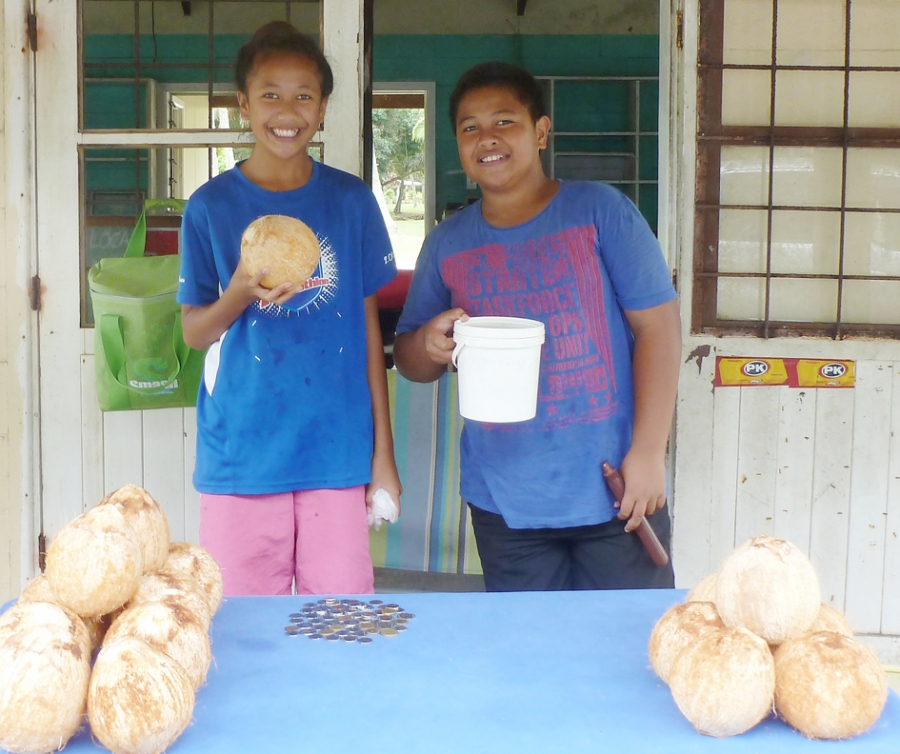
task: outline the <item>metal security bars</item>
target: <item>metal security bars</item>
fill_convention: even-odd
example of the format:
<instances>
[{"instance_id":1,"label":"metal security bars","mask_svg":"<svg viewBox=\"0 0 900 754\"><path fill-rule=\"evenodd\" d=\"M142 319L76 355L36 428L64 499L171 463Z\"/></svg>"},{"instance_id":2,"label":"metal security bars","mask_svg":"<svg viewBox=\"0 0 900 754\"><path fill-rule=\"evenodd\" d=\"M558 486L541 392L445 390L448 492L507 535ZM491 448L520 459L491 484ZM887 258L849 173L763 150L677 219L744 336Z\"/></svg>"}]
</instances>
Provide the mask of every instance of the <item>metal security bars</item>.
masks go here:
<instances>
[{"instance_id":1,"label":"metal security bars","mask_svg":"<svg viewBox=\"0 0 900 754\"><path fill-rule=\"evenodd\" d=\"M543 157L547 174L555 178L604 181L619 188L631 198L656 231L658 206L658 113L659 79L655 76L557 76L553 77L538 77L543 86L553 128Z\"/></svg>"},{"instance_id":2,"label":"metal security bars","mask_svg":"<svg viewBox=\"0 0 900 754\"><path fill-rule=\"evenodd\" d=\"M900 337L900 57L895 36L900 26L900 4L859 0L703 0L701 4L698 95L698 140L692 328L694 332L759 336Z\"/></svg>"}]
</instances>

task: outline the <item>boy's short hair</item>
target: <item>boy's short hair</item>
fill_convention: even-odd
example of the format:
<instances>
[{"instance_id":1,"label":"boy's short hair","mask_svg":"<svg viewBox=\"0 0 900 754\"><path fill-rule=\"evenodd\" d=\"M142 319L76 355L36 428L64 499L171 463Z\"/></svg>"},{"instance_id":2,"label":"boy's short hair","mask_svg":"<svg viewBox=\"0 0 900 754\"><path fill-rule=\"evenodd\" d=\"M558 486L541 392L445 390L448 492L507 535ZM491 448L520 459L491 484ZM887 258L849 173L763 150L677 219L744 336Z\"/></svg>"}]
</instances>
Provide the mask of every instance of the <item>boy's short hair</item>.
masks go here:
<instances>
[{"instance_id":1,"label":"boy's short hair","mask_svg":"<svg viewBox=\"0 0 900 754\"><path fill-rule=\"evenodd\" d=\"M474 65L461 75L450 97L450 119L454 133L457 125L456 121L460 102L465 95L474 90L489 87L505 88L513 92L518 100L527 108L534 122L547 115L542 88L532 74L522 67L508 63L496 61L489 61Z\"/></svg>"}]
</instances>

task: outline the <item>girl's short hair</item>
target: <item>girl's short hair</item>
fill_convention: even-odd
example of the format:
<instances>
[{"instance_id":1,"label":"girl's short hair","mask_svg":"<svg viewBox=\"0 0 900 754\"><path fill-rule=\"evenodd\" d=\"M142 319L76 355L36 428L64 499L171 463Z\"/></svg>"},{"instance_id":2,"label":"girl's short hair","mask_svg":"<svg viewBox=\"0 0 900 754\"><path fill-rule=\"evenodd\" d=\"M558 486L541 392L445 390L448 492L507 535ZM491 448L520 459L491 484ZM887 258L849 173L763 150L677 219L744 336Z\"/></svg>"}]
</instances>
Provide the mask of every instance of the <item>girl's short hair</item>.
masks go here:
<instances>
[{"instance_id":1,"label":"girl's short hair","mask_svg":"<svg viewBox=\"0 0 900 754\"><path fill-rule=\"evenodd\" d=\"M456 121L460 102L465 95L474 90L489 87L499 87L512 91L521 104L527 108L534 122L547 115L542 88L532 74L522 67L504 62L490 61L474 65L461 75L450 97L450 119L454 133L457 125Z\"/></svg>"},{"instance_id":2,"label":"girl's short hair","mask_svg":"<svg viewBox=\"0 0 900 754\"><path fill-rule=\"evenodd\" d=\"M250 40L239 49L235 65L235 82L240 92L247 93L247 79L256 64L269 57L284 54L292 54L311 60L316 66L321 78L321 94L323 98L330 96L334 87L333 72L327 60L315 40L298 30L287 21L273 21L259 28L253 35Z\"/></svg>"}]
</instances>

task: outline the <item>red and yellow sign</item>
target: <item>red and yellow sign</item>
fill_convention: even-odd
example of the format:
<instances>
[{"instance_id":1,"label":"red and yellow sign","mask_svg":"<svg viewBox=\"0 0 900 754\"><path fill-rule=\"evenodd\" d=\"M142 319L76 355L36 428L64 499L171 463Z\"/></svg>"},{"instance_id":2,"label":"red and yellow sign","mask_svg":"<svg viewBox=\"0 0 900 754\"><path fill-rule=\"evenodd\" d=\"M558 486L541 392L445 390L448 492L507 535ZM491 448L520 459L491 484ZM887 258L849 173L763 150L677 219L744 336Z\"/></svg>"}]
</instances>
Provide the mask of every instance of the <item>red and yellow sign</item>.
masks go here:
<instances>
[{"instance_id":1,"label":"red and yellow sign","mask_svg":"<svg viewBox=\"0 0 900 754\"><path fill-rule=\"evenodd\" d=\"M853 387L855 383L855 362L851 361L818 360L810 359L798 359L796 364L797 382L797 387Z\"/></svg>"},{"instance_id":2,"label":"red and yellow sign","mask_svg":"<svg viewBox=\"0 0 900 754\"><path fill-rule=\"evenodd\" d=\"M779 385L798 388L853 387L855 383L855 361L787 358L717 357L715 383L715 387L733 386Z\"/></svg>"}]
</instances>

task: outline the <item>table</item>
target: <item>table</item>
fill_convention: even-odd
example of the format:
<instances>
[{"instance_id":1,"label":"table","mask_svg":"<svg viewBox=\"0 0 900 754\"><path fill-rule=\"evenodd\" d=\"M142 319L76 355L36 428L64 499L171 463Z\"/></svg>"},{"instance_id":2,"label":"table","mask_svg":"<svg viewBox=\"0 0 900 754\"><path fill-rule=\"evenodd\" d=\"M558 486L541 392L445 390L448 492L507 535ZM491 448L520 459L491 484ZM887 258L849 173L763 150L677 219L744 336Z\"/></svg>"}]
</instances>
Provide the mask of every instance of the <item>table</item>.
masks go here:
<instances>
[{"instance_id":1,"label":"table","mask_svg":"<svg viewBox=\"0 0 900 754\"><path fill-rule=\"evenodd\" d=\"M192 723L169 750L173 754L246 752L250 753L395 751L407 754L574 754L604 752L686 752L847 753L900 752L900 697L892 690L882 716L870 733L844 742L812 742L773 717L743 735L718 740L698 734L677 709L668 690L650 669L646 648L651 628L667 607L683 599L683 591L651 590L606 592L402 594L377 596L416 614L407 631L395 637L378 637L369 645L316 641L284 634L289 615L312 597L251 597L226 599L215 617L211 631L214 659L206 685L199 690ZM66 754L103 751L84 730L65 749Z\"/></svg>"}]
</instances>

